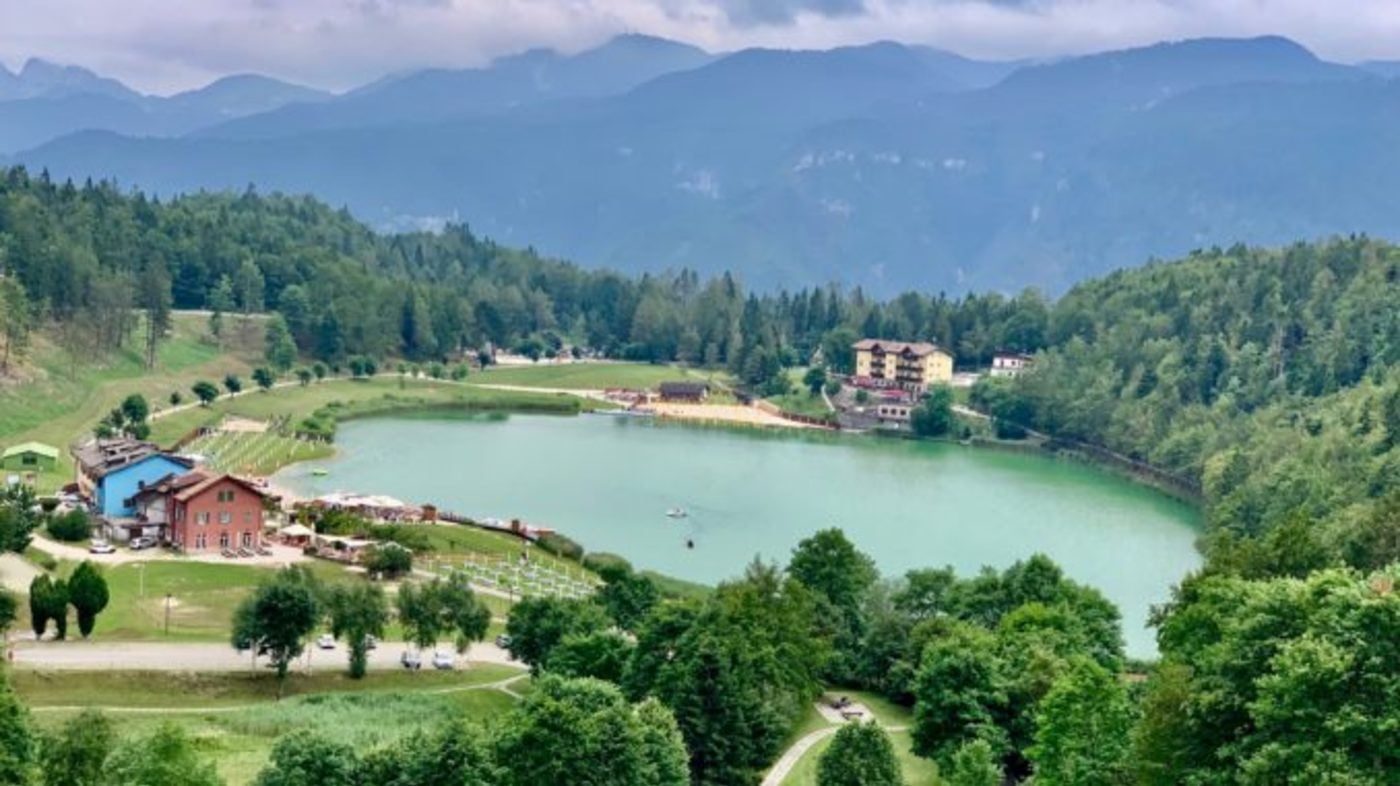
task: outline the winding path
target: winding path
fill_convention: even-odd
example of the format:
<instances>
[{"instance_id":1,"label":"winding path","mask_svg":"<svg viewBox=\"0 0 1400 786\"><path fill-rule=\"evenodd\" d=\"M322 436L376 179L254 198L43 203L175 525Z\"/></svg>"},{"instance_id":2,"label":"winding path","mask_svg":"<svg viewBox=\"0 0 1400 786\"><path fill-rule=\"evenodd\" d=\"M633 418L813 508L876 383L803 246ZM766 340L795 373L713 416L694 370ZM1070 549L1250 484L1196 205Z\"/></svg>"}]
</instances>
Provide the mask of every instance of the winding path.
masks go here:
<instances>
[{"instance_id":1,"label":"winding path","mask_svg":"<svg viewBox=\"0 0 1400 786\"><path fill-rule=\"evenodd\" d=\"M809 733L798 739L792 746L788 748L769 770L761 782L761 786L781 786L799 762L821 741L835 734L843 724L838 722ZM881 726L887 732L900 732L908 730L905 726Z\"/></svg>"}]
</instances>

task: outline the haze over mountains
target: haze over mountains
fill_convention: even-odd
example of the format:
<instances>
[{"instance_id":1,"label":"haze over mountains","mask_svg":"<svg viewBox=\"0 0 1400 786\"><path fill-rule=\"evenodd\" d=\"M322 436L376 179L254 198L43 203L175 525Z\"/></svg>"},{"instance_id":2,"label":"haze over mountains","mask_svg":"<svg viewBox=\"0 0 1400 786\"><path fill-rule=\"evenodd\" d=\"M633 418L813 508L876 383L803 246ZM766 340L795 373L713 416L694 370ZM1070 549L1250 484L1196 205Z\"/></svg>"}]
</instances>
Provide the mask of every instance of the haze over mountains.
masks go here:
<instances>
[{"instance_id":1,"label":"haze over mountains","mask_svg":"<svg viewBox=\"0 0 1400 786\"><path fill-rule=\"evenodd\" d=\"M0 77L0 154L60 177L107 177L162 193L209 188L309 191L384 227L459 220L500 241L630 271L686 266L706 272L733 269L757 287L845 282L876 290L1044 287L1055 292L1086 276L1211 244L1272 243L1353 231L1400 237L1400 91L1391 62L1349 66L1325 62L1285 38L1195 40L1044 63L984 63L936 50L891 43L818 51L749 50L721 56L653 37L625 36L577 56L534 50L475 70L429 70L390 77L338 97L259 77L236 77L172 98L142 96L88 72L39 64Z\"/></svg>"}]
</instances>

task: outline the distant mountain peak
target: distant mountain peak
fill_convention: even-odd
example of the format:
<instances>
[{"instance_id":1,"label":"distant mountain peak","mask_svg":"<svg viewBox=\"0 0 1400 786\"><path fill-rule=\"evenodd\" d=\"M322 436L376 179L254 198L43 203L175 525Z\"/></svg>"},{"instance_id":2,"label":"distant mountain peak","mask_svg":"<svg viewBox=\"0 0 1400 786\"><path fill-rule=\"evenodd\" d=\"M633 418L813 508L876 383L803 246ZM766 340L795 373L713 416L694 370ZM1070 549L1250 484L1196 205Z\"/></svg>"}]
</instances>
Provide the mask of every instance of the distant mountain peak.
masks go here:
<instances>
[{"instance_id":1,"label":"distant mountain peak","mask_svg":"<svg viewBox=\"0 0 1400 786\"><path fill-rule=\"evenodd\" d=\"M34 57L26 61L17 74L11 74L7 71L0 75L0 99L57 98L82 93L89 93L124 99L136 98L140 95L117 80L103 77L84 67L59 64L42 58Z\"/></svg>"}]
</instances>

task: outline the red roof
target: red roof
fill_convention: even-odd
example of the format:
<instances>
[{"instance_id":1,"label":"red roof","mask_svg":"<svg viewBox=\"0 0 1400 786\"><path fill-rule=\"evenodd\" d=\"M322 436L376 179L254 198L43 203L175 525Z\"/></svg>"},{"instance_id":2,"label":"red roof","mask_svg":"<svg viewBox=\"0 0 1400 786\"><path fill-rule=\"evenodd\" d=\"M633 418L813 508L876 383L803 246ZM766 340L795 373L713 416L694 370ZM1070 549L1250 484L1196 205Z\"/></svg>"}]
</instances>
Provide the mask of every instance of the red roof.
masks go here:
<instances>
[{"instance_id":1,"label":"red roof","mask_svg":"<svg viewBox=\"0 0 1400 786\"><path fill-rule=\"evenodd\" d=\"M212 476L203 476L201 482L189 483L183 485L177 489L171 489L177 501L186 502L202 494L211 488L224 481L230 481L252 492L261 498L266 496L265 491L249 481L230 474L223 474ZM189 473L186 477L197 473Z\"/></svg>"}]
</instances>

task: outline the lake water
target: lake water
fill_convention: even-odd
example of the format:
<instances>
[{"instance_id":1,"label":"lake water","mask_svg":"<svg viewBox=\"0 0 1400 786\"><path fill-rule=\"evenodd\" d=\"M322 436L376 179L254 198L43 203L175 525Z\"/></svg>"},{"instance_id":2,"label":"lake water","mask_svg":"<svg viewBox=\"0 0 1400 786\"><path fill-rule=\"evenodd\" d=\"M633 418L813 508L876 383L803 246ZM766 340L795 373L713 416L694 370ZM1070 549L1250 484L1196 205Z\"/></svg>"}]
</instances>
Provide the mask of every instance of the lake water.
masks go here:
<instances>
[{"instance_id":1,"label":"lake water","mask_svg":"<svg viewBox=\"0 0 1400 786\"><path fill-rule=\"evenodd\" d=\"M1144 628L1149 606L1168 599L1170 586L1201 562L1193 545L1198 517L1191 507L1093 467L1031 455L902 440L695 428L601 415L561 416L512 415L504 417L398 417L348 422L338 431L338 457L314 464L330 474L314 478L308 465L291 466L276 478L281 485L308 496L337 490L386 494L479 517L516 518L561 531L591 550L620 553L637 566L708 584L737 575L755 555L784 562L796 543L821 527L838 526L890 576L917 567L951 565L966 576L985 564L1000 568L1039 551L1048 554L1075 579L1097 587L1121 608L1129 654L1149 657L1155 650L1151 631ZM670 519L664 513L675 506L688 510L688 519Z\"/></svg>"}]
</instances>

